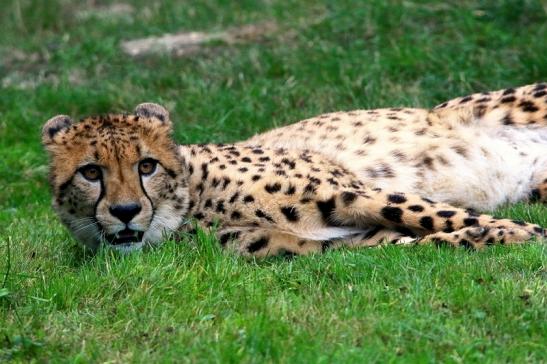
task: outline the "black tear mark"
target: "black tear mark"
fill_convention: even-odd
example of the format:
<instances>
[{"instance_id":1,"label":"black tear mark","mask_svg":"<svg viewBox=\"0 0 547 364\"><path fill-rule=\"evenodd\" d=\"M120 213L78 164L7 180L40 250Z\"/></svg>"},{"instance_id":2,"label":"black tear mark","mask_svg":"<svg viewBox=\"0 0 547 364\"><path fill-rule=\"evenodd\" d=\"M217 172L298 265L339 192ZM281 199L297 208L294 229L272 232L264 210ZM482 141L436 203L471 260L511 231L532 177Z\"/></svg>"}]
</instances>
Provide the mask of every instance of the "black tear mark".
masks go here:
<instances>
[{"instance_id":1,"label":"black tear mark","mask_svg":"<svg viewBox=\"0 0 547 364\"><path fill-rule=\"evenodd\" d=\"M383 207L381 211L381 215L387 220L397 223L401 223L402 221L402 217L403 213L402 209L401 209L397 207L386 206L384 207Z\"/></svg>"}]
</instances>

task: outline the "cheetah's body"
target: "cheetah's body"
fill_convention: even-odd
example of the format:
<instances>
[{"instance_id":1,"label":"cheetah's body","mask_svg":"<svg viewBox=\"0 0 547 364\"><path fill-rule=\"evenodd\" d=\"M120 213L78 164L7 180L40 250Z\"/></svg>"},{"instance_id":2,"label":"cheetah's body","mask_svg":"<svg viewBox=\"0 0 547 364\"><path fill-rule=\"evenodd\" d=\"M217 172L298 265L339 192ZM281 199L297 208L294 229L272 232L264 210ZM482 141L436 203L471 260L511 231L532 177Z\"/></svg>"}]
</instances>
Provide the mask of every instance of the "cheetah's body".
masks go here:
<instances>
[{"instance_id":1,"label":"cheetah's body","mask_svg":"<svg viewBox=\"0 0 547 364\"><path fill-rule=\"evenodd\" d=\"M145 230L143 241L157 243L158 231L193 230L188 221L191 216L203 227L217 226L220 243L243 254L262 256L286 252L303 254L341 245L374 246L386 239L396 242L407 242L418 236L421 242L444 240L456 245L480 246L498 241L514 242L545 233L540 227L516 221L497 219L465 209L489 210L503 203L524 200L534 191L544 202L547 192L547 98L544 83L451 100L432 110L416 109L386 109L326 114L256 136L240 143L227 145L183 145L173 150L164 131L151 139L141 131L169 128L168 113L154 104L140 105L134 116L111 115L101 119L89 119L75 125L66 122L66 117L52 119L44 128L44 142L52 154L52 183L56 195L55 206L63 220L80 239L86 234L91 236L89 247L105 240L104 236L116 236L110 242L119 243L118 234ZM65 167L58 162L68 158L66 152L83 144L89 149L61 179L55 169ZM131 218L144 220L138 224L122 223L113 210L127 207L129 203L142 205ZM91 164L102 171L100 183L88 185L80 178L81 170ZM90 205L103 206L101 214L94 213L97 224L81 231L74 222L89 215ZM123 181L134 178L141 182L128 197L109 194L111 185L123 192ZM148 176L134 172L143 160L157 160L159 170ZM74 200L74 189L86 196L66 207L70 195ZM158 141L165 146L163 150L153 150ZM129 249L134 242L119 244Z\"/></svg>"}]
</instances>

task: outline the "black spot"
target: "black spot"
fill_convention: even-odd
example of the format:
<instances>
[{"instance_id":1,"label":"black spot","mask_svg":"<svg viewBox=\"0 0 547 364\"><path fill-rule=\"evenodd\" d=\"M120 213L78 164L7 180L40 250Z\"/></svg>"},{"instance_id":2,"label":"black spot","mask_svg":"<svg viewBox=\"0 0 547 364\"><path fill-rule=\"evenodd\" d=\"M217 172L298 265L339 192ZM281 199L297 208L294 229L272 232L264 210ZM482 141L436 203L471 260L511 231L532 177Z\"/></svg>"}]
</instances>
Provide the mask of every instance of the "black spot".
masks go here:
<instances>
[{"instance_id":1,"label":"black spot","mask_svg":"<svg viewBox=\"0 0 547 364\"><path fill-rule=\"evenodd\" d=\"M267 246L269 240L267 237L263 237L255 241L250 244L249 245L247 249L249 253L252 253L257 251Z\"/></svg>"},{"instance_id":2,"label":"black spot","mask_svg":"<svg viewBox=\"0 0 547 364\"><path fill-rule=\"evenodd\" d=\"M253 161L248 157L243 157L241 160L243 162L250 163Z\"/></svg>"},{"instance_id":3,"label":"black spot","mask_svg":"<svg viewBox=\"0 0 547 364\"><path fill-rule=\"evenodd\" d=\"M226 177L223 177L223 181L222 188L224 191L226 188L231 182L230 178Z\"/></svg>"},{"instance_id":4,"label":"black spot","mask_svg":"<svg viewBox=\"0 0 547 364\"><path fill-rule=\"evenodd\" d=\"M199 213L194 214L193 217L198 220L200 220L204 218L204 215L203 214L198 212Z\"/></svg>"},{"instance_id":5,"label":"black spot","mask_svg":"<svg viewBox=\"0 0 547 364\"><path fill-rule=\"evenodd\" d=\"M381 211L381 215L387 220L398 223L402 222L401 216L402 218L403 213L402 209L401 209L397 207L396 207L387 206L383 207Z\"/></svg>"},{"instance_id":6,"label":"black spot","mask_svg":"<svg viewBox=\"0 0 547 364\"><path fill-rule=\"evenodd\" d=\"M433 219L429 216L423 216L419 221L420 225L424 228L428 230L433 230Z\"/></svg>"},{"instance_id":7,"label":"black spot","mask_svg":"<svg viewBox=\"0 0 547 364\"><path fill-rule=\"evenodd\" d=\"M317 186L311 183L308 183L304 188L304 193L315 193L317 189Z\"/></svg>"},{"instance_id":8,"label":"black spot","mask_svg":"<svg viewBox=\"0 0 547 364\"><path fill-rule=\"evenodd\" d=\"M261 176L259 175L253 175L251 179L255 182L261 179Z\"/></svg>"},{"instance_id":9,"label":"black spot","mask_svg":"<svg viewBox=\"0 0 547 364\"><path fill-rule=\"evenodd\" d=\"M238 220L242 217L241 213L240 212L236 210L231 213L231 219Z\"/></svg>"},{"instance_id":10,"label":"black spot","mask_svg":"<svg viewBox=\"0 0 547 364\"><path fill-rule=\"evenodd\" d=\"M259 161L263 162L270 161L270 157L266 156L262 157L261 158L260 156Z\"/></svg>"},{"instance_id":11,"label":"black spot","mask_svg":"<svg viewBox=\"0 0 547 364\"><path fill-rule=\"evenodd\" d=\"M248 171L248 168L244 167L242 167L238 169L239 172L244 173Z\"/></svg>"},{"instance_id":12,"label":"black spot","mask_svg":"<svg viewBox=\"0 0 547 364\"><path fill-rule=\"evenodd\" d=\"M472 243L465 239L461 239L459 242L460 245L467 249L474 249L474 247Z\"/></svg>"},{"instance_id":13,"label":"black spot","mask_svg":"<svg viewBox=\"0 0 547 364\"><path fill-rule=\"evenodd\" d=\"M272 223L275 223L274 219L269 215L267 214L263 211L259 209L258 208L255 212L255 215L260 218L262 218Z\"/></svg>"},{"instance_id":14,"label":"black spot","mask_svg":"<svg viewBox=\"0 0 547 364\"><path fill-rule=\"evenodd\" d=\"M521 101L519 105L524 112L535 112L539 110L539 109L533 102L529 101Z\"/></svg>"},{"instance_id":15,"label":"black spot","mask_svg":"<svg viewBox=\"0 0 547 364\"><path fill-rule=\"evenodd\" d=\"M225 246L227 242L231 240L235 240L239 237L240 233L239 231L234 231L236 232L223 233L225 234L220 235L219 240L221 245L224 246Z\"/></svg>"},{"instance_id":16,"label":"black spot","mask_svg":"<svg viewBox=\"0 0 547 364\"><path fill-rule=\"evenodd\" d=\"M527 224L526 222L519 220L512 220L513 223L521 226L526 226Z\"/></svg>"},{"instance_id":17,"label":"black spot","mask_svg":"<svg viewBox=\"0 0 547 364\"><path fill-rule=\"evenodd\" d=\"M460 104L465 103L472 100L473 99L472 96L467 96L465 97L460 100Z\"/></svg>"},{"instance_id":18,"label":"black spot","mask_svg":"<svg viewBox=\"0 0 547 364\"><path fill-rule=\"evenodd\" d=\"M325 223L329 224L333 224L332 217L335 211L336 207L335 199L336 198L332 197L330 199L323 201L317 201L316 204L320 212Z\"/></svg>"},{"instance_id":19,"label":"black spot","mask_svg":"<svg viewBox=\"0 0 547 364\"><path fill-rule=\"evenodd\" d=\"M288 221L295 222L297 222L299 219L299 215L297 209L293 206L288 206L286 207L281 207L281 212L284 214Z\"/></svg>"},{"instance_id":20,"label":"black spot","mask_svg":"<svg viewBox=\"0 0 547 364\"><path fill-rule=\"evenodd\" d=\"M206 163L203 163L201 166L202 174L202 178L203 180L207 179L209 171L208 172L208 167Z\"/></svg>"},{"instance_id":21,"label":"black spot","mask_svg":"<svg viewBox=\"0 0 547 364\"><path fill-rule=\"evenodd\" d=\"M446 220L445 223L445 229L444 227L443 232L448 233L450 233L454 231L453 224L454 223L450 220Z\"/></svg>"},{"instance_id":22,"label":"black spot","mask_svg":"<svg viewBox=\"0 0 547 364\"><path fill-rule=\"evenodd\" d=\"M513 125L514 123L514 121L510 113L507 113L502 120L502 123L505 125Z\"/></svg>"},{"instance_id":23,"label":"black spot","mask_svg":"<svg viewBox=\"0 0 547 364\"><path fill-rule=\"evenodd\" d=\"M230 203L234 203L237 199L239 196L239 192L236 192L229 200Z\"/></svg>"},{"instance_id":24,"label":"black spot","mask_svg":"<svg viewBox=\"0 0 547 364\"><path fill-rule=\"evenodd\" d=\"M407 199L404 195L398 194L389 194L387 199L390 202L398 204L404 203L408 200Z\"/></svg>"},{"instance_id":25,"label":"black spot","mask_svg":"<svg viewBox=\"0 0 547 364\"><path fill-rule=\"evenodd\" d=\"M213 188L215 188L220 184L220 180L215 177L214 179L213 177L211 184Z\"/></svg>"},{"instance_id":26,"label":"black spot","mask_svg":"<svg viewBox=\"0 0 547 364\"><path fill-rule=\"evenodd\" d=\"M539 201L540 197L541 197L539 189L533 189L530 194L529 197L529 198L531 202L535 202Z\"/></svg>"},{"instance_id":27,"label":"black spot","mask_svg":"<svg viewBox=\"0 0 547 364\"><path fill-rule=\"evenodd\" d=\"M325 240L320 242L321 244L321 248L322 252L324 252L328 250L332 246L332 242L328 240Z\"/></svg>"},{"instance_id":28,"label":"black spot","mask_svg":"<svg viewBox=\"0 0 547 364\"><path fill-rule=\"evenodd\" d=\"M400 226L395 228L395 231L404 235L404 236L415 237L416 237L416 235L412 230L408 228L403 226Z\"/></svg>"},{"instance_id":29,"label":"black spot","mask_svg":"<svg viewBox=\"0 0 547 364\"><path fill-rule=\"evenodd\" d=\"M535 98L539 98L543 96L547 95L547 91L543 90L539 91L533 94L533 95Z\"/></svg>"},{"instance_id":30,"label":"black spot","mask_svg":"<svg viewBox=\"0 0 547 364\"><path fill-rule=\"evenodd\" d=\"M420 205L412 205L408 207L408 210L415 212L420 212L424 211L424 207Z\"/></svg>"},{"instance_id":31,"label":"black spot","mask_svg":"<svg viewBox=\"0 0 547 364\"><path fill-rule=\"evenodd\" d=\"M285 193L287 195L293 195L296 191L296 187L294 185L290 184Z\"/></svg>"},{"instance_id":32,"label":"black spot","mask_svg":"<svg viewBox=\"0 0 547 364\"><path fill-rule=\"evenodd\" d=\"M343 202L345 206L348 206L354 202L357 197L356 193L345 191L341 193L341 197Z\"/></svg>"},{"instance_id":33,"label":"black spot","mask_svg":"<svg viewBox=\"0 0 547 364\"><path fill-rule=\"evenodd\" d=\"M246 195L243 199L243 202L246 203L250 203L255 201L254 197L250 195Z\"/></svg>"},{"instance_id":34,"label":"black spot","mask_svg":"<svg viewBox=\"0 0 547 364\"><path fill-rule=\"evenodd\" d=\"M216 207L216 211L219 213L225 213L224 202L224 200L220 200L220 202L219 200Z\"/></svg>"},{"instance_id":35,"label":"black spot","mask_svg":"<svg viewBox=\"0 0 547 364\"><path fill-rule=\"evenodd\" d=\"M253 149L252 152L254 154L264 154L263 150L259 148L255 148L257 149Z\"/></svg>"},{"instance_id":36,"label":"black spot","mask_svg":"<svg viewBox=\"0 0 547 364\"><path fill-rule=\"evenodd\" d=\"M446 210L442 210L437 212L437 216L445 218L449 218L453 216L457 213L456 211Z\"/></svg>"},{"instance_id":37,"label":"black spot","mask_svg":"<svg viewBox=\"0 0 547 364\"><path fill-rule=\"evenodd\" d=\"M513 88L508 88L507 90L506 88L502 94L503 96L515 93L516 90Z\"/></svg>"},{"instance_id":38,"label":"black spot","mask_svg":"<svg viewBox=\"0 0 547 364\"><path fill-rule=\"evenodd\" d=\"M211 199L207 199L204 205L204 208L211 208L212 206L212 201Z\"/></svg>"},{"instance_id":39,"label":"black spot","mask_svg":"<svg viewBox=\"0 0 547 364\"><path fill-rule=\"evenodd\" d=\"M507 97L503 97L500 101L502 103L508 103L513 102L517 99L516 98L515 96L505 96Z\"/></svg>"},{"instance_id":40,"label":"black spot","mask_svg":"<svg viewBox=\"0 0 547 364\"><path fill-rule=\"evenodd\" d=\"M295 162L290 160L287 158L283 158L281 161L282 163L287 165L289 168L290 169L294 169L295 167Z\"/></svg>"},{"instance_id":41,"label":"black spot","mask_svg":"<svg viewBox=\"0 0 547 364\"><path fill-rule=\"evenodd\" d=\"M265 190L269 193L271 194L276 192L280 191L281 187L281 184L279 183L275 183L273 184L269 184L265 185Z\"/></svg>"},{"instance_id":42,"label":"black spot","mask_svg":"<svg viewBox=\"0 0 547 364\"><path fill-rule=\"evenodd\" d=\"M377 226L373 228L372 229L367 231L363 237L364 240L369 239L376 235L379 232L385 228L382 226Z\"/></svg>"},{"instance_id":43,"label":"black spot","mask_svg":"<svg viewBox=\"0 0 547 364\"><path fill-rule=\"evenodd\" d=\"M467 226L478 226L478 219L474 218L465 218L463 221L464 225Z\"/></svg>"}]
</instances>

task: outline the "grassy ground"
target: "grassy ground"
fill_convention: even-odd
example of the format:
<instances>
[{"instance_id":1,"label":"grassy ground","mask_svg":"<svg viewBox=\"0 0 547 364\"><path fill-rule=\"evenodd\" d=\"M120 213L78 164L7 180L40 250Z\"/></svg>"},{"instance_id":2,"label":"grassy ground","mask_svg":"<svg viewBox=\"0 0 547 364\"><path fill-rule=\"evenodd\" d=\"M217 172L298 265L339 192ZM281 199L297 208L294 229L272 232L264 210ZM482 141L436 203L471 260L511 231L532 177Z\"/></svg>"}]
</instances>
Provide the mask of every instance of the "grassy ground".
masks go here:
<instances>
[{"instance_id":1,"label":"grassy ground","mask_svg":"<svg viewBox=\"0 0 547 364\"><path fill-rule=\"evenodd\" d=\"M163 1L161 6L148 1L133 1L119 11L108 10L109 1L73 1L5 0L0 11L0 283L0 360L50 362L348 362L352 361L471 362L547 362L546 255L544 246L498 247L481 252L423 247L342 251L291 260L273 259L254 263L222 254L212 239L200 234L193 245L168 243L156 251L120 257L107 251L93 257L84 254L57 221L49 206L45 156L39 144L40 125L52 115L64 113L77 117L85 114L128 110L142 101L160 102L172 110L179 142L233 141L266 129L327 111L388 106L430 106L458 95L547 80L547 11L540 1L414 1L201 1ZM217 31L263 21L276 21L279 30L262 39L229 47L217 42L190 57L150 56L132 60L120 51L119 41L183 30ZM547 225L547 208L537 205L515 205L496 212L500 214Z\"/></svg>"}]
</instances>

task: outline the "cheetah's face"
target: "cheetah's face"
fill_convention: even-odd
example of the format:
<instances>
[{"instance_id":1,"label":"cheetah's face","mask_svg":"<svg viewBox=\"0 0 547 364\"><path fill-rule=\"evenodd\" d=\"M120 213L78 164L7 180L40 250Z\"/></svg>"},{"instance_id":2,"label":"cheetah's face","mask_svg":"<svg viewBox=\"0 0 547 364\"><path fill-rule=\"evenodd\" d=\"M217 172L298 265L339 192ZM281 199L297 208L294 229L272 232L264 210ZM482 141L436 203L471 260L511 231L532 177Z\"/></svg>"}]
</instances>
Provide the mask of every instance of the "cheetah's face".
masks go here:
<instances>
[{"instance_id":1,"label":"cheetah's face","mask_svg":"<svg viewBox=\"0 0 547 364\"><path fill-rule=\"evenodd\" d=\"M158 104L140 104L135 111L135 115L112 115L88 118L73 124L69 117L59 116L52 118L44 125L42 139L51 159L50 172L50 181L54 195L53 206L63 222L80 242L94 250L102 244L124 251L137 249L146 244L154 244L160 242L166 233L176 231L182 223L188 204L187 176L184 166L184 162L178 154L176 146L170 138L171 125L167 111Z\"/></svg>"}]
</instances>

